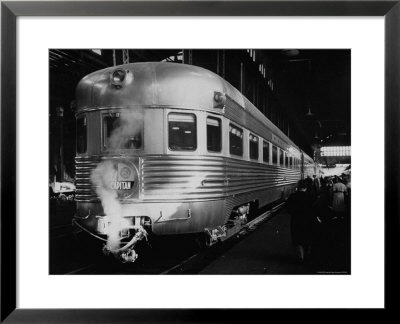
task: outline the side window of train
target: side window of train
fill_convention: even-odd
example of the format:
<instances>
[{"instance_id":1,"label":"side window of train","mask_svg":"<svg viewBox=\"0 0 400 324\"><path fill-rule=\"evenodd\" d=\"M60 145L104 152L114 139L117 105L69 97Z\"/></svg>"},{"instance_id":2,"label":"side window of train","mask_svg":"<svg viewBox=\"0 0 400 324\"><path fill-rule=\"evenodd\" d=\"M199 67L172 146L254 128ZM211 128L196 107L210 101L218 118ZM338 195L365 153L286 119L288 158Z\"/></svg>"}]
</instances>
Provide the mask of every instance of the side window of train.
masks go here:
<instances>
[{"instance_id":1,"label":"side window of train","mask_svg":"<svg viewBox=\"0 0 400 324\"><path fill-rule=\"evenodd\" d=\"M263 142L263 162L268 163L269 163L269 154L270 144L268 142L264 141Z\"/></svg>"},{"instance_id":2,"label":"side window of train","mask_svg":"<svg viewBox=\"0 0 400 324\"><path fill-rule=\"evenodd\" d=\"M222 133L221 120L217 118L211 117L207 117L207 150L210 152L221 152L222 146Z\"/></svg>"},{"instance_id":3,"label":"side window of train","mask_svg":"<svg viewBox=\"0 0 400 324\"><path fill-rule=\"evenodd\" d=\"M230 154L241 156L243 155L243 130L231 124L230 125L229 136Z\"/></svg>"},{"instance_id":4,"label":"side window of train","mask_svg":"<svg viewBox=\"0 0 400 324\"><path fill-rule=\"evenodd\" d=\"M285 165L288 169L290 167L289 163L289 159L288 154L289 153L285 152Z\"/></svg>"},{"instance_id":5,"label":"side window of train","mask_svg":"<svg viewBox=\"0 0 400 324\"><path fill-rule=\"evenodd\" d=\"M80 117L77 119L76 126L76 131L77 145L76 149L78 154L86 153L87 149L87 122L86 117Z\"/></svg>"},{"instance_id":6,"label":"side window of train","mask_svg":"<svg viewBox=\"0 0 400 324\"><path fill-rule=\"evenodd\" d=\"M279 165L282 166L283 166L284 162L284 153L281 149L280 151L279 158Z\"/></svg>"},{"instance_id":7,"label":"side window of train","mask_svg":"<svg viewBox=\"0 0 400 324\"><path fill-rule=\"evenodd\" d=\"M249 153L250 159L253 159L258 160L259 152L259 147L258 142L259 144L259 139L257 136L250 133L249 136Z\"/></svg>"},{"instance_id":8,"label":"side window of train","mask_svg":"<svg viewBox=\"0 0 400 324\"><path fill-rule=\"evenodd\" d=\"M196 150L197 146L196 116L194 114L176 113L170 113L168 116L168 128L169 134L168 141L169 149L177 151L192 151Z\"/></svg>"},{"instance_id":9,"label":"side window of train","mask_svg":"<svg viewBox=\"0 0 400 324\"><path fill-rule=\"evenodd\" d=\"M272 148L272 163L275 165L279 164L278 163L278 151L277 147L273 145Z\"/></svg>"},{"instance_id":10,"label":"side window of train","mask_svg":"<svg viewBox=\"0 0 400 324\"><path fill-rule=\"evenodd\" d=\"M140 149L142 145L143 117L141 113L128 113L124 114L116 113L110 113L103 116L103 147L110 150L121 149Z\"/></svg>"}]
</instances>

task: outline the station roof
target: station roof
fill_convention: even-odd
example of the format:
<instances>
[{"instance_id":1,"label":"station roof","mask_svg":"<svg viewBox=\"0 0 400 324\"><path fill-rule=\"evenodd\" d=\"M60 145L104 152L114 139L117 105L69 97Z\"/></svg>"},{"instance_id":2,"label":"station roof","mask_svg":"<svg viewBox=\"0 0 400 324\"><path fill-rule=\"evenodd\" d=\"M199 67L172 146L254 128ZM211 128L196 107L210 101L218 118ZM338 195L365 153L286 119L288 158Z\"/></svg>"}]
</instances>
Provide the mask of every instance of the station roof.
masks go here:
<instances>
[{"instance_id":1,"label":"station roof","mask_svg":"<svg viewBox=\"0 0 400 324\"><path fill-rule=\"evenodd\" d=\"M256 49L255 65L262 64L270 71L275 84L274 95L279 102L279 109L283 111L287 121L299 131L299 135L294 135L291 131L289 137L310 155L313 148L317 146L342 145L349 146L351 142L351 51L346 49ZM111 48L99 51L81 50L69 50L55 49L50 51L50 68L54 73L49 74L53 78L58 78L64 82L52 82L55 88L50 90L53 95L51 101L63 96L74 97L73 89L82 77L94 71L112 66L115 53ZM130 62L162 61L175 62L183 60L182 49L137 49L129 51ZM198 50L204 57L204 62L215 59L207 56L206 50ZM117 50L117 65L122 64L122 50ZM229 69L230 65L224 68Z\"/></svg>"}]
</instances>

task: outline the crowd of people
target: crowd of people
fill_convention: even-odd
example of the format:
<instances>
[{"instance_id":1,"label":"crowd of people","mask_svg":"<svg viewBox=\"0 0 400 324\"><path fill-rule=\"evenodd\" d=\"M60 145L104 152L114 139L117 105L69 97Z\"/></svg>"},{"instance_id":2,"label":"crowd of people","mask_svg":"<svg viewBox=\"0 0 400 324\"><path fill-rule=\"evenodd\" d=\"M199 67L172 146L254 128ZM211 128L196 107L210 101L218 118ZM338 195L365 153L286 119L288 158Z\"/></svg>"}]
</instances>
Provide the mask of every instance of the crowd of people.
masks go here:
<instances>
[{"instance_id":1,"label":"crowd of people","mask_svg":"<svg viewBox=\"0 0 400 324\"><path fill-rule=\"evenodd\" d=\"M320 251L329 245L330 249L335 249L338 244L346 245L349 249L350 219L351 183L350 175L341 174L343 176L325 177L309 177L299 182L296 190L289 198L286 205L287 209L291 216L291 234L292 242L298 249L300 262L304 262L307 259L311 259L316 251Z\"/></svg>"}]
</instances>

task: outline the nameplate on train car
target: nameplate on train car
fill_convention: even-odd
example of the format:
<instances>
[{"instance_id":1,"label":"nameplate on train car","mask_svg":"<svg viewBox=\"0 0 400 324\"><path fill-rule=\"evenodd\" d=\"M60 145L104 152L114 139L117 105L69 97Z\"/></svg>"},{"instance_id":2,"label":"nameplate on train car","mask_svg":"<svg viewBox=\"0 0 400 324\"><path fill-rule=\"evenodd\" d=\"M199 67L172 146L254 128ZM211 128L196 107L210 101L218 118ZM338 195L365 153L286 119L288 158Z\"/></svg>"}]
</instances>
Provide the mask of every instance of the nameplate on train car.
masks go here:
<instances>
[{"instance_id":1,"label":"nameplate on train car","mask_svg":"<svg viewBox=\"0 0 400 324\"><path fill-rule=\"evenodd\" d=\"M130 190L133 186L133 182L131 181L113 181L111 184L111 189L118 190Z\"/></svg>"}]
</instances>

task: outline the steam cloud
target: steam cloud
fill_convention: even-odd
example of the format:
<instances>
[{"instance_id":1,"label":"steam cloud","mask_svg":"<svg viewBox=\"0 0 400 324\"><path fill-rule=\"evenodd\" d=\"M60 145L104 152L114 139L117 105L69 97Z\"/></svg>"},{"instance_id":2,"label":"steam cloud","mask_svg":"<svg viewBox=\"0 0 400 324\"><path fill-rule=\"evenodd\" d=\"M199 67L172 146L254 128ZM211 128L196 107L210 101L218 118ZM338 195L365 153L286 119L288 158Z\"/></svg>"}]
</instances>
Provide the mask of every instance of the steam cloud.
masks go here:
<instances>
[{"instance_id":1,"label":"steam cloud","mask_svg":"<svg viewBox=\"0 0 400 324\"><path fill-rule=\"evenodd\" d=\"M116 180L117 172L115 163L109 160L104 160L98 164L91 174L91 181L95 188L97 194L101 200L102 206L108 222L107 237L107 248L112 251L118 249L120 244L120 231L124 229L123 214L122 206L118 198L118 194L117 190L111 188L112 182ZM120 149L124 149L137 148L141 146L141 130L143 121L142 116L139 112L130 112L124 111L119 114L119 118L114 121L113 129L107 140L107 149L106 154L114 152ZM116 120L118 123L115 125Z\"/></svg>"},{"instance_id":2,"label":"steam cloud","mask_svg":"<svg viewBox=\"0 0 400 324\"><path fill-rule=\"evenodd\" d=\"M107 247L111 250L116 250L119 246L119 239L120 225L122 217L122 207L118 199L117 191L110 188L110 185L114 179L115 176L114 165L111 161L106 160L98 164L96 168L92 171L91 178L92 183L95 185L97 194L101 200L101 201L105 215L108 216L110 222L107 233Z\"/></svg>"}]
</instances>

